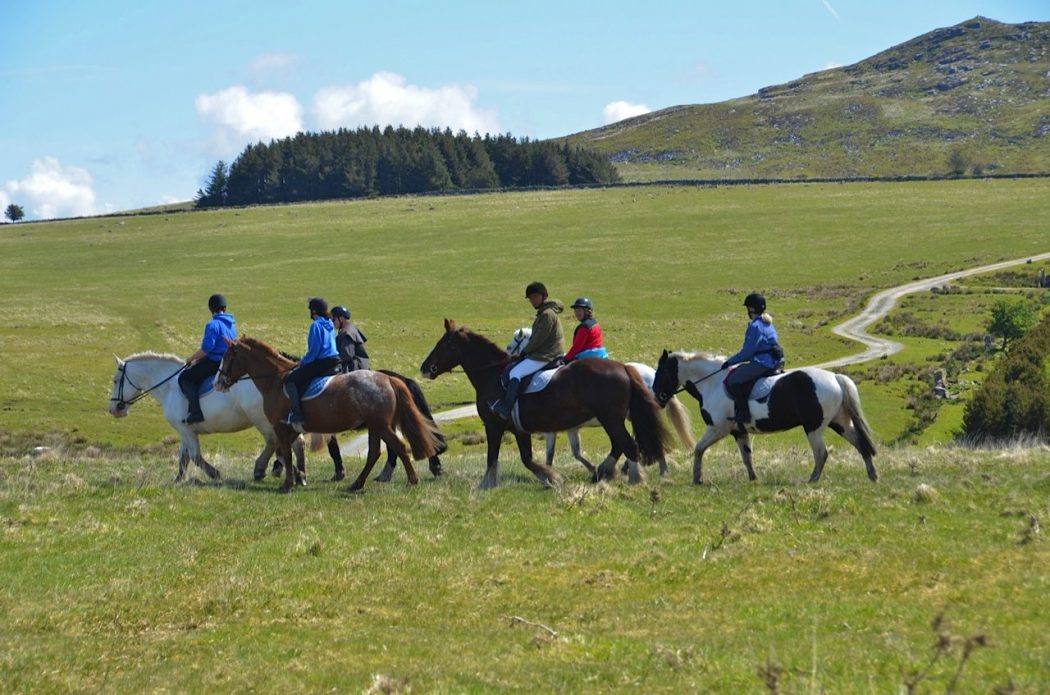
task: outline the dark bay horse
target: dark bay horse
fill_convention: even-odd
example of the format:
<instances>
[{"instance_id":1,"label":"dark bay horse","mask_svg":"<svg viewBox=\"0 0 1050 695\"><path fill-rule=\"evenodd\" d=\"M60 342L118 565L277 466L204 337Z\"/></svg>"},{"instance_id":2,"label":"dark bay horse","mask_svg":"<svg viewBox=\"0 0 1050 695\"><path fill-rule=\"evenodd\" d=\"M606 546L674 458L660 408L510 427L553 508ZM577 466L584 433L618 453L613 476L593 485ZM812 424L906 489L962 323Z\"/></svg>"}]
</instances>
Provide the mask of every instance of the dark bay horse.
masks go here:
<instances>
[{"instance_id":1,"label":"dark bay horse","mask_svg":"<svg viewBox=\"0 0 1050 695\"><path fill-rule=\"evenodd\" d=\"M518 403L522 431L514 431L523 465L546 485L554 485L560 478L551 467L533 460L530 432L556 432L578 427L595 417L610 437L611 453L597 469L597 479L616 478L616 459L622 454L628 459L632 482L639 482L638 462L649 465L662 457L670 441L670 435L659 415L659 407L652 394L634 370L614 360L577 360L558 371L544 391L520 396ZM430 379L461 365L476 391L476 407L485 427L488 448L486 472L479 487L485 489L499 484L498 457L503 433L514 426L491 411L489 404L501 396L500 376L512 359L507 352L485 337L445 319L445 332L421 366L422 374ZM630 415L635 434L633 438L624 425Z\"/></svg>"},{"instance_id":2,"label":"dark bay horse","mask_svg":"<svg viewBox=\"0 0 1050 695\"><path fill-rule=\"evenodd\" d=\"M404 465L410 483L415 485L419 481L404 444L394 430L399 428L408 441L415 459L424 459L434 455L440 445L439 433L433 422L426 419L414 404L411 394L403 382L380 372L360 370L335 376L320 396L303 402L304 427L307 431L335 433L364 426L368 428L369 444L365 466L349 490L361 490L380 454L382 442L394 450ZM263 410L277 433L279 457L290 461L289 448L297 435L296 430L280 421L287 415L290 403L283 390L281 377L296 364L262 341L247 336L234 341L230 341L216 377L216 388L227 390L244 376L251 377L263 397ZM284 490L289 490L302 479L295 466L285 466Z\"/></svg>"},{"instance_id":3,"label":"dark bay horse","mask_svg":"<svg viewBox=\"0 0 1050 695\"><path fill-rule=\"evenodd\" d=\"M663 404L683 388L700 401L701 414L708 427L694 448L693 483L702 483L702 461L705 450L728 435L734 436L750 480L756 479L751 460L750 433L774 433L802 426L813 451L815 465L809 480L818 482L829 454L822 434L829 427L854 446L863 459L869 479L874 482L879 478L872 459L876 452L871 429L864 416L857 387L849 377L818 368L807 367L788 371L775 377L769 394L760 401L750 400L752 419L743 428L730 419L734 413L733 401L726 392L722 382L726 373L719 368L726 358L698 353L664 351L659 360L653 387L657 400Z\"/></svg>"}]
</instances>

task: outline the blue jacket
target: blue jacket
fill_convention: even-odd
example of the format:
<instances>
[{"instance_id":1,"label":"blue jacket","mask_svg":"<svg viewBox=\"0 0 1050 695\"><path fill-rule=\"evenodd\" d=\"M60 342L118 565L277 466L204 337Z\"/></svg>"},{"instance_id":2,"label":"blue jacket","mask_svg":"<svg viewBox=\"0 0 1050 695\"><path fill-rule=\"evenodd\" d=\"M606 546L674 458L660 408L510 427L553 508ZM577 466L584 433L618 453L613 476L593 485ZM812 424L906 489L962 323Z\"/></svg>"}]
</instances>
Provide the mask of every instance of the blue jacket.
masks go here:
<instances>
[{"instance_id":1,"label":"blue jacket","mask_svg":"<svg viewBox=\"0 0 1050 695\"><path fill-rule=\"evenodd\" d=\"M748 324L743 345L740 351L725 361L730 365L751 361L759 363L771 369L781 366L783 361L764 351L779 345L778 336L776 331L772 324L765 323L761 317L757 317Z\"/></svg>"},{"instance_id":2,"label":"blue jacket","mask_svg":"<svg viewBox=\"0 0 1050 695\"><path fill-rule=\"evenodd\" d=\"M328 318L318 315L310 326L307 343L307 352L302 358L300 364L308 364L324 358L338 357L338 351L336 347L336 337L333 322Z\"/></svg>"},{"instance_id":3,"label":"blue jacket","mask_svg":"<svg viewBox=\"0 0 1050 695\"><path fill-rule=\"evenodd\" d=\"M207 353L206 358L213 361L220 362L228 347L224 339L236 340L238 336L235 319L233 315L222 312L213 315L212 319L206 324L200 349Z\"/></svg>"}]
</instances>

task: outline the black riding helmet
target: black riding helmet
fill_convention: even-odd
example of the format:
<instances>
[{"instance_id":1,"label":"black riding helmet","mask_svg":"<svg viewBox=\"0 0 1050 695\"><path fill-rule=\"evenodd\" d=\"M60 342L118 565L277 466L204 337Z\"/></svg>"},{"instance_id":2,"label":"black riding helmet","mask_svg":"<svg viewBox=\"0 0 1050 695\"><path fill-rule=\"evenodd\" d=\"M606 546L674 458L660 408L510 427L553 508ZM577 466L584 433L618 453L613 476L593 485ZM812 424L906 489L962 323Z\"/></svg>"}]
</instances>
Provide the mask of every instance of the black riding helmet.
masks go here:
<instances>
[{"instance_id":1,"label":"black riding helmet","mask_svg":"<svg viewBox=\"0 0 1050 695\"><path fill-rule=\"evenodd\" d=\"M763 313L766 308L766 301L763 295L756 293L751 293L744 299L744 306L752 309L757 313Z\"/></svg>"},{"instance_id":2,"label":"black riding helmet","mask_svg":"<svg viewBox=\"0 0 1050 695\"><path fill-rule=\"evenodd\" d=\"M337 305L331 309L331 315L334 317L340 317L349 320L351 316L350 310L345 306L341 305Z\"/></svg>"},{"instance_id":3,"label":"black riding helmet","mask_svg":"<svg viewBox=\"0 0 1050 695\"><path fill-rule=\"evenodd\" d=\"M575 300L571 306L571 308L581 308L593 310L593 304L591 300L586 297L580 297Z\"/></svg>"},{"instance_id":4,"label":"black riding helmet","mask_svg":"<svg viewBox=\"0 0 1050 695\"><path fill-rule=\"evenodd\" d=\"M209 297L208 304L209 310L213 313L217 313L223 311L227 308L227 299L221 294L214 294Z\"/></svg>"},{"instance_id":5,"label":"black riding helmet","mask_svg":"<svg viewBox=\"0 0 1050 695\"><path fill-rule=\"evenodd\" d=\"M311 297L308 302L308 309L312 312L321 315L327 314L328 310L327 302L322 297Z\"/></svg>"}]
</instances>

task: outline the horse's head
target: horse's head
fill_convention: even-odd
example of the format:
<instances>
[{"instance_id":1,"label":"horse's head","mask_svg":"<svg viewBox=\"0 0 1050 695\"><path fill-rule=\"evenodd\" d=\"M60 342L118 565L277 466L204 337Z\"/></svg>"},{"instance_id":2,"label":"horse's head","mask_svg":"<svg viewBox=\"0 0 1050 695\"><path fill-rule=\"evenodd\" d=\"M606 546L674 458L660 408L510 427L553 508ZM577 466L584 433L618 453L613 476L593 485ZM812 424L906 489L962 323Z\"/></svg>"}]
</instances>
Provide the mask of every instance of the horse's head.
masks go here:
<instances>
[{"instance_id":1,"label":"horse's head","mask_svg":"<svg viewBox=\"0 0 1050 695\"><path fill-rule=\"evenodd\" d=\"M528 344L531 337L531 327L523 327L516 330L513 335L511 342L507 346L506 351L513 357L518 357Z\"/></svg>"},{"instance_id":2,"label":"horse's head","mask_svg":"<svg viewBox=\"0 0 1050 695\"><path fill-rule=\"evenodd\" d=\"M128 415L130 402L143 391L127 375L128 362L115 357L117 366L112 382L112 387L109 408L109 412L113 417L120 418Z\"/></svg>"},{"instance_id":3,"label":"horse's head","mask_svg":"<svg viewBox=\"0 0 1050 695\"><path fill-rule=\"evenodd\" d=\"M662 408L666 405L679 389L678 360L676 356L670 354L665 349L659 359L652 387L655 398Z\"/></svg>"},{"instance_id":4,"label":"horse's head","mask_svg":"<svg viewBox=\"0 0 1050 695\"><path fill-rule=\"evenodd\" d=\"M452 320L445 318L445 333L437 342L431 351L421 364L421 371L424 376L430 379L434 379L439 375L452 369L462 363L461 347L465 334L465 328L459 327Z\"/></svg>"},{"instance_id":5,"label":"horse's head","mask_svg":"<svg viewBox=\"0 0 1050 695\"><path fill-rule=\"evenodd\" d=\"M215 378L215 388L223 392L228 391L234 384L248 373L248 359L251 348L240 340L232 341L225 337L228 347L224 354Z\"/></svg>"}]
</instances>

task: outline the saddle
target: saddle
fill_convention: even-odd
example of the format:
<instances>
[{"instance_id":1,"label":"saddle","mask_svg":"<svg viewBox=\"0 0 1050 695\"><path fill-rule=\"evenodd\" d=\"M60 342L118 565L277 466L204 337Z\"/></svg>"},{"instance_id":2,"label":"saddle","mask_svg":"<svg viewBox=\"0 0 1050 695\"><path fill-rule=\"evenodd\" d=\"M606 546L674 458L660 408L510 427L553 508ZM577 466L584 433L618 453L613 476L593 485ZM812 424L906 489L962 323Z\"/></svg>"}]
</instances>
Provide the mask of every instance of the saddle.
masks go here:
<instances>
[{"instance_id":1,"label":"saddle","mask_svg":"<svg viewBox=\"0 0 1050 695\"><path fill-rule=\"evenodd\" d=\"M558 358L542 367L537 371L523 378L519 394L535 393L543 390L549 384L555 373L566 365L562 358ZM500 378L500 387L505 392L510 380L509 375L514 363L510 363L503 371Z\"/></svg>"},{"instance_id":2,"label":"saddle","mask_svg":"<svg viewBox=\"0 0 1050 695\"><path fill-rule=\"evenodd\" d=\"M299 398L301 402L313 399L319 397L324 391L332 380L336 375L329 374L311 380ZM287 389L283 387L285 396L288 396Z\"/></svg>"},{"instance_id":3,"label":"saddle","mask_svg":"<svg viewBox=\"0 0 1050 695\"><path fill-rule=\"evenodd\" d=\"M782 368L772 375L761 377L756 380L751 384L749 392L749 399L763 404L767 401L774 384L785 374ZM727 373L726 377L722 382L725 395L731 400L735 400L735 396L730 389L727 383L729 378ZM732 373L732 368L728 373Z\"/></svg>"}]
</instances>

